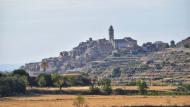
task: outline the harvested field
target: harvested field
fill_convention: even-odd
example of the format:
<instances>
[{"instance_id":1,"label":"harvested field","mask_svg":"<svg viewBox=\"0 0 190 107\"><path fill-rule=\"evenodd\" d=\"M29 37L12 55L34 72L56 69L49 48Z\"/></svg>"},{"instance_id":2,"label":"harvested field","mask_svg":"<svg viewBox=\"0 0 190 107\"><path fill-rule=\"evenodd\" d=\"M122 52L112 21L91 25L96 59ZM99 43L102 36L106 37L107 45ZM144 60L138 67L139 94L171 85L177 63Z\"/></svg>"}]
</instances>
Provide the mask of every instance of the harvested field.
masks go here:
<instances>
[{"instance_id":1,"label":"harvested field","mask_svg":"<svg viewBox=\"0 0 190 107\"><path fill-rule=\"evenodd\" d=\"M176 89L176 87L174 86L150 86L148 90L163 91L168 91ZM85 86L81 87L72 87L62 88L62 90L69 91L67 90L72 91L85 91L89 90L89 86ZM112 86L113 89L120 88L121 88L125 90L138 90L138 87L136 86ZM59 88L42 88L36 87L38 88L34 87L33 89L46 90L59 90Z\"/></svg>"},{"instance_id":2,"label":"harvested field","mask_svg":"<svg viewBox=\"0 0 190 107\"><path fill-rule=\"evenodd\" d=\"M108 96L92 95L88 95L90 96L84 96L87 104L90 106L88 107L116 107L132 105L152 105L156 106L161 105L190 105L190 96L116 96L112 95ZM73 99L77 96L73 95L40 95L38 96L17 97L12 97L0 98L0 107L75 107L71 104L73 103Z\"/></svg>"}]
</instances>

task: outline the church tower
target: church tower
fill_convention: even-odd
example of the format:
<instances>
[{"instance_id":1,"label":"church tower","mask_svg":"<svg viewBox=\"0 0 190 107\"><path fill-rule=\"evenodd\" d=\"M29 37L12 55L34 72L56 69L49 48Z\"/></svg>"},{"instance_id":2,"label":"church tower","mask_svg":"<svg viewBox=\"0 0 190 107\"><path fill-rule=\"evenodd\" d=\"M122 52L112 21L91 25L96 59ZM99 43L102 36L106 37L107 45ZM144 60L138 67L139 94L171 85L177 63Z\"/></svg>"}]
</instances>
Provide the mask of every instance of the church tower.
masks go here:
<instances>
[{"instance_id":1,"label":"church tower","mask_svg":"<svg viewBox=\"0 0 190 107\"><path fill-rule=\"evenodd\" d=\"M112 44L114 40L114 30L112 26L112 24L109 28L109 40Z\"/></svg>"}]
</instances>

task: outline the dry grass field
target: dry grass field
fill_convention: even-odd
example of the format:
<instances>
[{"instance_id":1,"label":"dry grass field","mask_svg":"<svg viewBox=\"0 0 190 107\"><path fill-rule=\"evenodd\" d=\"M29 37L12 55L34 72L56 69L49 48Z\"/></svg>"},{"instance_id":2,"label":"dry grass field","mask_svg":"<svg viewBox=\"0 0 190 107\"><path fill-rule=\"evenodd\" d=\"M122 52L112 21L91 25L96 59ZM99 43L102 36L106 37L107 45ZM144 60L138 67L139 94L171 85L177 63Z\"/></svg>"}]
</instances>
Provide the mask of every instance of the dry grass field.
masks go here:
<instances>
[{"instance_id":1,"label":"dry grass field","mask_svg":"<svg viewBox=\"0 0 190 107\"><path fill-rule=\"evenodd\" d=\"M148 90L164 91L168 91L176 89L176 87L174 86L150 86ZM69 91L67 90L72 91L85 91L89 90L89 86L85 86L81 87L72 87L62 88L62 90ZM136 86L112 86L113 89L120 88L124 89L125 90L138 90L138 87ZM33 89L44 90L59 90L59 88L41 88L37 87L39 88L34 87Z\"/></svg>"},{"instance_id":2,"label":"dry grass field","mask_svg":"<svg viewBox=\"0 0 190 107\"><path fill-rule=\"evenodd\" d=\"M116 107L130 105L190 105L190 96L118 96L120 95L114 96L115 95L107 96L102 96L98 95L92 96L94 95L87 95L89 96L84 96L87 105L88 103L89 107L110 107L114 106ZM77 96L73 95L38 95L40 96L22 97L12 97L0 98L0 107L74 107L73 104L73 99Z\"/></svg>"},{"instance_id":3,"label":"dry grass field","mask_svg":"<svg viewBox=\"0 0 190 107\"><path fill-rule=\"evenodd\" d=\"M132 96L112 95L108 96L98 95L85 95L84 97L86 102L89 106L90 107L117 107L129 105L190 105L190 96ZM35 95L33 96L11 97L0 98L0 107L74 107L73 105L73 101L76 97L76 95ZM152 86L148 89L151 90L169 91L175 89L177 88L173 86ZM85 87L73 87L63 88L63 90L67 90L72 91L72 90L77 91L85 91L89 89L88 85ZM113 89L120 88L128 90L137 90L137 86L113 86ZM45 90L59 90L59 88L34 88L32 89Z\"/></svg>"}]
</instances>

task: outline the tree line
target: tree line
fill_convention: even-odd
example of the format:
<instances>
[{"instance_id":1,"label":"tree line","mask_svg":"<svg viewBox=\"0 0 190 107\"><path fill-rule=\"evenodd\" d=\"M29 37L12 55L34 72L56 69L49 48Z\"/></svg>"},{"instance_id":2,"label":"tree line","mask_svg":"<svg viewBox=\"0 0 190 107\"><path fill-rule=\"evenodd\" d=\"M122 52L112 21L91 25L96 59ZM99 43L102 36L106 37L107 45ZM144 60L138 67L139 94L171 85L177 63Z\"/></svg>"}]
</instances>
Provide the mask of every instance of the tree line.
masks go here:
<instances>
[{"instance_id":1,"label":"tree line","mask_svg":"<svg viewBox=\"0 0 190 107\"><path fill-rule=\"evenodd\" d=\"M11 73L7 74L0 73L0 96L8 96L12 95L25 94L26 92L26 88L29 84L29 77L28 73L27 73L23 70L16 70Z\"/></svg>"},{"instance_id":2,"label":"tree line","mask_svg":"<svg viewBox=\"0 0 190 107\"><path fill-rule=\"evenodd\" d=\"M12 71L14 72L8 73L0 73L0 96L4 96L21 95L26 94L27 90L27 87L59 87L60 91L62 88L62 87L75 86L87 86L91 85L91 83L90 79L82 75L72 75L66 76L59 74L47 74L43 73L41 74L37 77L30 77L28 73L24 70L20 69L16 70Z\"/></svg>"},{"instance_id":3,"label":"tree line","mask_svg":"<svg viewBox=\"0 0 190 107\"><path fill-rule=\"evenodd\" d=\"M28 73L25 70L19 69L9 73L0 73L0 97L6 96L19 95L23 95L27 93L27 87L58 87L60 92L62 92L62 87L79 86L90 86L88 92L87 90L86 94L95 94L93 95L101 94L108 95L112 94L123 95L134 95L139 94L146 95L144 94L151 95L161 95L170 94L189 95L190 93L190 85L186 84L183 84L179 85L177 89L171 93L162 92L158 92L154 91L152 93L149 89L147 92L148 87L149 88L146 82L142 80L137 81L134 85L138 86L138 90L126 90L121 88L113 89L112 88L111 84L111 80L107 78L104 78L91 80L88 75L83 74L79 75L72 75L52 74L47 74L43 73L34 78L35 77L30 77Z\"/></svg>"},{"instance_id":4,"label":"tree line","mask_svg":"<svg viewBox=\"0 0 190 107\"><path fill-rule=\"evenodd\" d=\"M91 82L89 78L82 75L69 75L65 76L60 74L48 74L42 73L44 74L40 74L34 81L34 82L33 86L48 87L59 87L60 91L62 88L62 87L77 86L88 86L92 83Z\"/></svg>"}]
</instances>

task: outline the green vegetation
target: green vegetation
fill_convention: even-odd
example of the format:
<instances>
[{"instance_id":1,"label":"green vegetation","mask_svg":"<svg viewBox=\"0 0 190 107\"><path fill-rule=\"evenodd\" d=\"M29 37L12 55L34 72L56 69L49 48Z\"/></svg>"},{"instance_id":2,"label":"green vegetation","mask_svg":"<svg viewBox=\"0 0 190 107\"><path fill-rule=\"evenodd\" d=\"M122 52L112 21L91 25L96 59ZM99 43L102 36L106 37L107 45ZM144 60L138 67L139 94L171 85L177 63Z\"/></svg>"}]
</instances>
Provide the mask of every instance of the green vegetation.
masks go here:
<instances>
[{"instance_id":1,"label":"green vegetation","mask_svg":"<svg viewBox=\"0 0 190 107\"><path fill-rule=\"evenodd\" d=\"M123 89L119 88L118 88L114 90L114 94L117 95L125 95L125 91Z\"/></svg>"},{"instance_id":2,"label":"green vegetation","mask_svg":"<svg viewBox=\"0 0 190 107\"><path fill-rule=\"evenodd\" d=\"M40 75L37 80L38 85L42 87L46 86L47 82L46 83L46 79L44 75Z\"/></svg>"},{"instance_id":3,"label":"green vegetation","mask_svg":"<svg viewBox=\"0 0 190 107\"><path fill-rule=\"evenodd\" d=\"M145 81L138 81L137 86L138 84L138 87L139 93L143 95L147 93L148 86L147 85Z\"/></svg>"},{"instance_id":4,"label":"green vegetation","mask_svg":"<svg viewBox=\"0 0 190 107\"><path fill-rule=\"evenodd\" d=\"M59 74L47 74L43 73L39 75L39 76L35 78L36 77L30 77L28 73L25 71L21 69L17 69L19 70L15 70L11 73L7 73L7 74L0 73L0 96L10 96L20 94L25 94L26 92L26 87L29 86L32 88L33 86L40 87L59 87L59 88L61 92L62 87L67 86L88 86L91 84L90 79L87 78L81 75L70 75L66 76Z\"/></svg>"},{"instance_id":5,"label":"green vegetation","mask_svg":"<svg viewBox=\"0 0 190 107\"><path fill-rule=\"evenodd\" d=\"M86 86L91 84L90 80L88 78L84 77L81 75L70 75L66 76L59 74L40 74L37 78L37 80L36 80L38 84L38 86L43 87L59 87L61 91L61 88L65 86L65 87L70 86Z\"/></svg>"},{"instance_id":6,"label":"green vegetation","mask_svg":"<svg viewBox=\"0 0 190 107\"><path fill-rule=\"evenodd\" d=\"M88 107L88 104L87 106L84 98L82 95L79 95L74 99L73 104L75 107Z\"/></svg>"},{"instance_id":7,"label":"green vegetation","mask_svg":"<svg viewBox=\"0 0 190 107\"><path fill-rule=\"evenodd\" d=\"M58 74L52 74L51 77L53 81L53 85L59 87L59 88L61 92L62 87L64 86L65 82L66 81L64 77Z\"/></svg>"},{"instance_id":8,"label":"green vegetation","mask_svg":"<svg viewBox=\"0 0 190 107\"><path fill-rule=\"evenodd\" d=\"M182 84L179 86L178 87L176 91L179 93L177 94L182 94L189 95L190 93L190 84Z\"/></svg>"},{"instance_id":9,"label":"green vegetation","mask_svg":"<svg viewBox=\"0 0 190 107\"><path fill-rule=\"evenodd\" d=\"M90 86L89 89L90 93L95 95L100 94L100 89L98 87Z\"/></svg>"},{"instance_id":10,"label":"green vegetation","mask_svg":"<svg viewBox=\"0 0 190 107\"><path fill-rule=\"evenodd\" d=\"M20 94L24 94L26 91L26 86L28 85L28 81L27 77L23 76L13 75L15 76L9 75L8 75L6 76L0 77L0 96L7 96Z\"/></svg>"},{"instance_id":11,"label":"green vegetation","mask_svg":"<svg viewBox=\"0 0 190 107\"><path fill-rule=\"evenodd\" d=\"M90 94L101 94L108 95L112 93L111 80L106 78L103 78L98 81L97 82L97 86L94 85L90 86L89 90Z\"/></svg>"},{"instance_id":12,"label":"green vegetation","mask_svg":"<svg viewBox=\"0 0 190 107\"><path fill-rule=\"evenodd\" d=\"M108 95L112 93L111 80L106 78L102 78L104 79L100 79L98 82L99 86L100 86L101 90L104 94Z\"/></svg>"},{"instance_id":13,"label":"green vegetation","mask_svg":"<svg viewBox=\"0 0 190 107\"><path fill-rule=\"evenodd\" d=\"M41 74L37 77L37 84L41 87L45 87L52 86L52 82L51 75L50 75L43 73Z\"/></svg>"},{"instance_id":14,"label":"green vegetation","mask_svg":"<svg viewBox=\"0 0 190 107\"><path fill-rule=\"evenodd\" d=\"M15 75L24 76L29 77L29 75L25 70L21 69L16 69L18 70L14 70L12 74Z\"/></svg>"},{"instance_id":15,"label":"green vegetation","mask_svg":"<svg viewBox=\"0 0 190 107\"><path fill-rule=\"evenodd\" d=\"M56 94L60 93L77 94L91 94L96 95L100 94L107 95L113 94L118 95L135 95L139 94L144 95L190 95L190 85L188 84L178 84L178 88L176 90L166 91L160 91L146 90L149 88L146 82L145 81L141 81L135 82L136 81L127 82L127 86L128 85L138 86L138 90L126 90L122 88L112 89L111 82L111 80L107 78L103 78L98 80L98 82L95 78L93 82L85 75L72 75L52 74L44 74L46 73L41 74L37 77L30 77L26 71L22 70L15 70L11 73L9 73L3 74L5 73L0 73L0 96L3 96L22 95L26 93L43 93ZM76 86L89 86L91 85L92 86L88 89L90 90L82 91L68 91L62 90L63 87ZM39 87L57 87L60 89L58 90L38 90L32 89L32 86ZM31 86L31 90L26 90L26 86ZM113 70L113 72L120 71L120 68L116 68L118 69ZM118 75L117 73L114 75Z\"/></svg>"}]
</instances>

